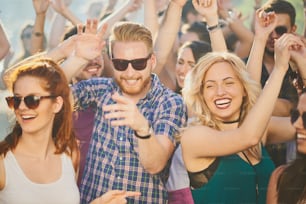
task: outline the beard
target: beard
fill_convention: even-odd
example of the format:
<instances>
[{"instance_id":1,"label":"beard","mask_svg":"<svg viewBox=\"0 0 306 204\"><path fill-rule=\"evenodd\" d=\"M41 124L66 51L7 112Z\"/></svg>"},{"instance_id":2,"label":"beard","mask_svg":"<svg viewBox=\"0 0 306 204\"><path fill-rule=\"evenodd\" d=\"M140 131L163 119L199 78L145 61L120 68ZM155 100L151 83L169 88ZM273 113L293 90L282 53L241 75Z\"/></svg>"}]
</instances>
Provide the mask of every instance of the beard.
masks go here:
<instances>
[{"instance_id":1,"label":"beard","mask_svg":"<svg viewBox=\"0 0 306 204\"><path fill-rule=\"evenodd\" d=\"M265 53L270 56L274 56L274 50L270 50L267 48L265 48Z\"/></svg>"},{"instance_id":2,"label":"beard","mask_svg":"<svg viewBox=\"0 0 306 204\"><path fill-rule=\"evenodd\" d=\"M124 84L124 80L128 80L126 78L122 77L118 78L114 78L116 82L122 91L123 93L134 96L137 95L139 95L145 92L149 88L151 80L151 75L148 76L148 77L144 79L143 77L137 78L137 85L129 87L125 86ZM139 80L142 80L142 83L139 83Z\"/></svg>"}]
</instances>

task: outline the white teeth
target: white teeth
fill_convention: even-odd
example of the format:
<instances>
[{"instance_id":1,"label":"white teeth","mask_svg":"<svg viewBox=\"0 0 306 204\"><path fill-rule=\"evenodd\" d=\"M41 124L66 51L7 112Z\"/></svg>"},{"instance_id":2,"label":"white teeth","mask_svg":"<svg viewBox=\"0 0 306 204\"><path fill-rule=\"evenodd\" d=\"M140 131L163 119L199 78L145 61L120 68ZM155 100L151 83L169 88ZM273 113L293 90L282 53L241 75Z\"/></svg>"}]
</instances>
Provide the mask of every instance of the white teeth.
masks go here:
<instances>
[{"instance_id":1,"label":"white teeth","mask_svg":"<svg viewBox=\"0 0 306 204\"><path fill-rule=\"evenodd\" d=\"M22 118L25 119L30 119L35 117L33 116L27 115L23 115Z\"/></svg>"},{"instance_id":2,"label":"white teeth","mask_svg":"<svg viewBox=\"0 0 306 204\"><path fill-rule=\"evenodd\" d=\"M216 105L222 105L230 103L230 100L228 99L220 99L222 100L217 100L215 101Z\"/></svg>"},{"instance_id":3,"label":"white teeth","mask_svg":"<svg viewBox=\"0 0 306 204\"><path fill-rule=\"evenodd\" d=\"M137 82L137 80L135 79L133 80L129 79L131 80L126 80L127 84L131 85L135 85Z\"/></svg>"},{"instance_id":4,"label":"white teeth","mask_svg":"<svg viewBox=\"0 0 306 204\"><path fill-rule=\"evenodd\" d=\"M91 68L93 69L89 69L86 71L91 72L97 72L97 69L95 68Z\"/></svg>"},{"instance_id":5,"label":"white teeth","mask_svg":"<svg viewBox=\"0 0 306 204\"><path fill-rule=\"evenodd\" d=\"M184 80L185 78L185 76L179 76L180 81L181 80Z\"/></svg>"},{"instance_id":6,"label":"white teeth","mask_svg":"<svg viewBox=\"0 0 306 204\"><path fill-rule=\"evenodd\" d=\"M298 134L297 133L297 138L300 139L306 139L306 135Z\"/></svg>"}]
</instances>

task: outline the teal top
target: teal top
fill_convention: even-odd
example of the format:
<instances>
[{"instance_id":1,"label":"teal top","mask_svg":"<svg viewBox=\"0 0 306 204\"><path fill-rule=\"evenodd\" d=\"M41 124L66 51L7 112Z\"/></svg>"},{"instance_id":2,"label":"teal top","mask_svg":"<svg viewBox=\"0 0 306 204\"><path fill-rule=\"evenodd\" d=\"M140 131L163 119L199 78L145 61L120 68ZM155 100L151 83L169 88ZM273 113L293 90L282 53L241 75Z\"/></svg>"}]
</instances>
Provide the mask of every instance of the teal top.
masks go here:
<instances>
[{"instance_id":1,"label":"teal top","mask_svg":"<svg viewBox=\"0 0 306 204\"><path fill-rule=\"evenodd\" d=\"M256 173L251 165L245 161L236 154L222 157L219 157L219 163L217 168L213 175L208 182L201 187L196 189L192 189L192 194L195 204L204 204L208 203L221 204L226 203L239 204L243 203L246 204L256 203L256 181L258 184L258 194L257 198L258 200L258 204L266 204L266 193L269 180L271 174L275 167L266 150L263 146L262 148L262 158L260 162L254 166Z\"/></svg>"}]
</instances>

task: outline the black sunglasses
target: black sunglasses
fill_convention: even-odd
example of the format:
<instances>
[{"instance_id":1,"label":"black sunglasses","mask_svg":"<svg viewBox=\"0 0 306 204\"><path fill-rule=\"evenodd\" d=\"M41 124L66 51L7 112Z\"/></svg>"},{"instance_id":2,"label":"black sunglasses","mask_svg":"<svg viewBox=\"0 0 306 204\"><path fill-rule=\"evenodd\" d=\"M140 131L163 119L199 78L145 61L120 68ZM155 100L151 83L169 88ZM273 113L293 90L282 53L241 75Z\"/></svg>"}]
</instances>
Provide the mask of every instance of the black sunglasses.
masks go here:
<instances>
[{"instance_id":1,"label":"black sunglasses","mask_svg":"<svg viewBox=\"0 0 306 204\"><path fill-rule=\"evenodd\" d=\"M39 105L41 99L45 99L54 98L57 96L39 96L29 95L24 97L16 96L7 97L4 99L6 99L8 106L12 109L18 109L20 105L22 100L23 100L26 106L30 109L36 109Z\"/></svg>"},{"instance_id":2,"label":"black sunglasses","mask_svg":"<svg viewBox=\"0 0 306 204\"><path fill-rule=\"evenodd\" d=\"M131 63L132 66L135 70L140 71L145 69L146 68L148 59L150 58L152 54L149 54L146 58L142 58L130 60L120 59L112 59L112 60L114 67L117 71L125 71L127 68L129 63Z\"/></svg>"},{"instance_id":3,"label":"black sunglasses","mask_svg":"<svg viewBox=\"0 0 306 204\"><path fill-rule=\"evenodd\" d=\"M297 121L297 120L300 116L302 117L303 125L304 129L306 129L306 112L303 112L301 116L300 113L297 109L293 109L291 112L291 122L292 124Z\"/></svg>"},{"instance_id":4,"label":"black sunglasses","mask_svg":"<svg viewBox=\"0 0 306 204\"><path fill-rule=\"evenodd\" d=\"M274 30L276 34L280 36L284 34L285 32L286 34L288 30L287 27L283 26L277 26Z\"/></svg>"}]
</instances>

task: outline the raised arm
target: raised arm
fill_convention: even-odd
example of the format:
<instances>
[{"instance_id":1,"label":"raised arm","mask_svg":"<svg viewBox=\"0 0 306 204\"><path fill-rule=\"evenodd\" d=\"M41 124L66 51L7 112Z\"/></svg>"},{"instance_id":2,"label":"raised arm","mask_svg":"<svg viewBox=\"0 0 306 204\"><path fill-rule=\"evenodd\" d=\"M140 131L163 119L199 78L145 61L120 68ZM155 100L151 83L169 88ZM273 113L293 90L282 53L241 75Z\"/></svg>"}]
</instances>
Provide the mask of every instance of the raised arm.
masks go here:
<instances>
[{"instance_id":1,"label":"raised arm","mask_svg":"<svg viewBox=\"0 0 306 204\"><path fill-rule=\"evenodd\" d=\"M68 20L75 26L79 24L80 24L84 23L70 10L68 6L70 5L71 1L72 0L53 0L51 4L52 8L58 13Z\"/></svg>"},{"instance_id":2,"label":"raised arm","mask_svg":"<svg viewBox=\"0 0 306 204\"><path fill-rule=\"evenodd\" d=\"M154 0L148 0L144 1L144 25L151 31L153 38L154 39L155 39L159 29L158 14L157 16L156 1Z\"/></svg>"},{"instance_id":3,"label":"raised arm","mask_svg":"<svg viewBox=\"0 0 306 204\"><path fill-rule=\"evenodd\" d=\"M48 52L44 52L33 55L23 60L12 67L6 70L3 79L6 85L10 84L9 83L9 76L14 70L19 65L34 58L43 57L49 58L58 63L64 61L61 65L66 75L68 81L71 81L71 78L82 68L88 63L88 61L93 59L100 55L105 44L103 37L107 27L105 24L98 32L97 27L98 23L96 19L93 20L89 19L86 24L85 30L83 33L83 25L78 25L78 34L67 39L61 43L56 47Z\"/></svg>"},{"instance_id":4,"label":"raised arm","mask_svg":"<svg viewBox=\"0 0 306 204\"><path fill-rule=\"evenodd\" d=\"M126 0L119 9L118 9L114 11L108 16L101 21L100 21L98 25L99 29L103 27L105 24L110 25L107 29L104 35L104 39L105 39L109 36L110 30L112 25L121 20L125 17L128 13L133 12L139 9L142 3L141 0Z\"/></svg>"},{"instance_id":5,"label":"raised arm","mask_svg":"<svg viewBox=\"0 0 306 204\"><path fill-rule=\"evenodd\" d=\"M219 12L220 17L226 21L229 29L229 32L234 34L238 39L238 41L237 45L234 50L234 53L241 58L245 58L249 55L252 45L254 35L253 32L244 25L244 19L245 19L241 14L241 12L238 12L235 8L230 11L225 10L223 6L219 4L218 10Z\"/></svg>"},{"instance_id":6,"label":"raised arm","mask_svg":"<svg viewBox=\"0 0 306 204\"><path fill-rule=\"evenodd\" d=\"M105 25L97 32L97 27L98 23L96 19L94 20L87 20L85 30L83 33L83 26L78 24L78 32L77 36L73 36L72 39L68 38L68 41L71 40L63 49L59 48L55 53L53 52L49 53L49 56L55 56L58 58L65 57L64 55L71 53L63 63L62 67L66 75L68 81L71 81L72 77L82 68L87 64L89 60L93 60L94 59L101 54L102 50L105 45L105 41L103 39L107 26ZM68 50L73 47L73 51Z\"/></svg>"},{"instance_id":7,"label":"raised arm","mask_svg":"<svg viewBox=\"0 0 306 204\"><path fill-rule=\"evenodd\" d=\"M0 53L0 61L2 60L4 61L3 64L4 65L2 70L0 72L0 90L3 89L5 89L5 85L3 79L2 81L3 75L3 74L6 68L5 64L8 64L6 63L5 63L7 58L8 58L10 51L10 44L6 35L4 28L3 29L2 25L0 21L0 46L1 44Z\"/></svg>"},{"instance_id":8,"label":"raised arm","mask_svg":"<svg viewBox=\"0 0 306 204\"><path fill-rule=\"evenodd\" d=\"M185 4L188 0L171 0L166 11L159 29L156 41L154 45L154 50L156 51L157 63L157 64L154 70L155 73L160 74L165 65L172 50L175 41L177 37L180 26L182 9Z\"/></svg>"},{"instance_id":9,"label":"raised arm","mask_svg":"<svg viewBox=\"0 0 306 204\"><path fill-rule=\"evenodd\" d=\"M266 139L263 137L270 120L271 115L281 87L282 81L288 68L288 63L290 56L290 50L295 49L295 45L299 45L302 43L296 40L290 39L285 35L276 40L275 47L276 61L275 66L264 88L252 109L250 111L240 126L236 129L230 130L219 131L206 126L196 126L187 128L187 130L183 132L181 142L184 156L184 160L189 160L186 158L212 157L221 156L236 153L249 148Z\"/></svg>"},{"instance_id":10,"label":"raised arm","mask_svg":"<svg viewBox=\"0 0 306 204\"><path fill-rule=\"evenodd\" d=\"M225 41L222 30L219 23L218 8L218 1L216 0L211 0L207 5L205 4L199 3L199 1L197 0L192 0L194 7L198 12L205 19L207 24L207 28L209 32L209 36L211 41L211 46L213 51L222 52L226 52L227 50L226 44Z\"/></svg>"},{"instance_id":11,"label":"raised arm","mask_svg":"<svg viewBox=\"0 0 306 204\"><path fill-rule=\"evenodd\" d=\"M270 33L272 32L276 25L276 16L274 12L265 13L262 9L258 9L256 12L254 25L255 33L253 44L250 53L250 55L247 62L247 69L250 74L252 78L258 82L260 82L261 78L262 71L262 67L264 52L266 43Z\"/></svg>"},{"instance_id":12,"label":"raised arm","mask_svg":"<svg viewBox=\"0 0 306 204\"><path fill-rule=\"evenodd\" d=\"M38 52L44 51L44 29L46 14L47 10L49 6L49 0L32 0L34 9L36 14L35 21L32 34L31 43L31 54L34 54Z\"/></svg>"},{"instance_id":13,"label":"raised arm","mask_svg":"<svg viewBox=\"0 0 306 204\"><path fill-rule=\"evenodd\" d=\"M9 51L10 47L10 44L8 40L7 36L3 27L0 21L0 43L1 47L0 52L0 61L6 56Z\"/></svg>"},{"instance_id":14,"label":"raised arm","mask_svg":"<svg viewBox=\"0 0 306 204\"><path fill-rule=\"evenodd\" d=\"M57 12L54 17L52 22L51 29L49 37L48 46L49 44L49 49L52 49L58 45L62 40L62 36L64 33L67 20L71 22L72 24L73 25L82 24L81 20L76 17L69 9L68 6L70 5L71 1L72 0L55 0L51 2L51 4L52 8Z\"/></svg>"}]
</instances>

